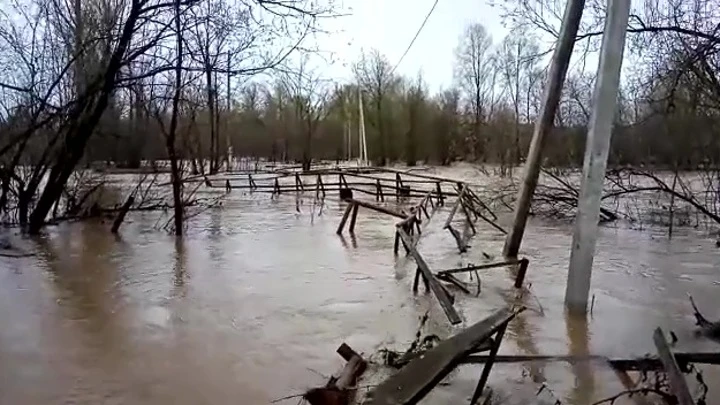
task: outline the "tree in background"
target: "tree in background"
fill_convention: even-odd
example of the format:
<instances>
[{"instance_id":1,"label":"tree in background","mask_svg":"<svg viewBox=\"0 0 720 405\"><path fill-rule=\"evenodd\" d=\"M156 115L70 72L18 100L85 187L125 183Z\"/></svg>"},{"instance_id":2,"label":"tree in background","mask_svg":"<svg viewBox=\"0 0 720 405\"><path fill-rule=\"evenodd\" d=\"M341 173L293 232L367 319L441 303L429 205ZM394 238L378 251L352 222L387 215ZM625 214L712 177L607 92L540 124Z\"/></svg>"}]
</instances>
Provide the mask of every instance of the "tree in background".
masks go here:
<instances>
[{"instance_id":1,"label":"tree in background","mask_svg":"<svg viewBox=\"0 0 720 405\"><path fill-rule=\"evenodd\" d=\"M368 144L377 148L377 163L384 166L388 161L395 160L395 154L392 148L387 129L388 119L387 115L390 110L389 100L390 94L399 83L398 78L394 76L392 67L386 57L374 50L368 55L362 55L361 59L354 65L354 72L364 97L364 102L369 108L365 108L365 115L374 131Z\"/></svg>"},{"instance_id":2,"label":"tree in background","mask_svg":"<svg viewBox=\"0 0 720 405\"><path fill-rule=\"evenodd\" d=\"M469 147L476 159L484 159L488 140L482 130L483 122L487 117L490 109L492 95L495 84L495 69L493 69L492 38L481 24L472 24L467 27L459 42L456 52L455 76L472 117L472 132L469 138Z\"/></svg>"}]
</instances>

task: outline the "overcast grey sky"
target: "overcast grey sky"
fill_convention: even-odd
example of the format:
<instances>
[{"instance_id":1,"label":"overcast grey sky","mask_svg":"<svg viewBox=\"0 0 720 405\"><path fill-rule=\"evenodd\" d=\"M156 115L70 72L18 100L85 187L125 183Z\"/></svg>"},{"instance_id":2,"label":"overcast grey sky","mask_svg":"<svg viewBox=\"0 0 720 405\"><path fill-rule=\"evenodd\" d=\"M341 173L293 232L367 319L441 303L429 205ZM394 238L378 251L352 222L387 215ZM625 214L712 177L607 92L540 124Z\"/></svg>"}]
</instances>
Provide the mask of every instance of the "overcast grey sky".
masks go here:
<instances>
[{"instance_id":1,"label":"overcast grey sky","mask_svg":"<svg viewBox=\"0 0 720 405\"><path fill-rule=\"evenodd\" d=\"M320 40L320 46L325 50L334 52L339 60L328 71L328 76L349 80L351 73L350 65L357 60L362 50L368 51L374 48L385 54L393 65L400 59L435 0L344 0L345 7L349 9L352 15L326 23L326 27L335 33ZM500 41L507 31L503 26L500 16L500 10L487 4L486 0L439 0L438 4L415 43L398 68L397 73L413 77L421 70L432 91L451 85L454 59L454 50L465 27L472 23L482 23L493 37L495 43Z\"/></svg>"}]
</instances>

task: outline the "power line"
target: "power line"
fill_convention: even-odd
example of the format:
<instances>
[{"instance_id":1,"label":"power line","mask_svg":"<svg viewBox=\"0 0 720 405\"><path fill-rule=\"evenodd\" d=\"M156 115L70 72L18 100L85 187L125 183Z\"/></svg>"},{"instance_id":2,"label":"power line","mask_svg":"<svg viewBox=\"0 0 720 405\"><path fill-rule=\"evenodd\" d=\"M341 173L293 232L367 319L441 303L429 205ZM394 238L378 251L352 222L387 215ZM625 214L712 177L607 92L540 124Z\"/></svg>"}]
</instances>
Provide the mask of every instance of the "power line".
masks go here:
<instances>
[{"instance_id":1,"label":"power line","mask_svg":"<svg viewBox=\"0 0 720 405\"><path fill-rule=\"evenodd\" d=\"M411 48L421 32L426 24L429 18L438 4L439 0L435 0L433 5L426 16L415 35L401 57L396 64L392 69L390 73L392 74L400 64Z\"/></svg>"}]
</instances>

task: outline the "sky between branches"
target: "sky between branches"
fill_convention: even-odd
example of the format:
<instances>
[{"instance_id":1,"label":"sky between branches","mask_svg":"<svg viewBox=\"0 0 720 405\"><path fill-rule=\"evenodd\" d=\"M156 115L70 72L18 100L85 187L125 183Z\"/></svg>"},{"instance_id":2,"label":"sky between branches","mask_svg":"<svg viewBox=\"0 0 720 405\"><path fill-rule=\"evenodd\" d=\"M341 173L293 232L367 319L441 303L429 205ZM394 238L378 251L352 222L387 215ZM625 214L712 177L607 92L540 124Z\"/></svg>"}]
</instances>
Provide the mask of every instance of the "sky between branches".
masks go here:
<instances>
[{"instance_id":1,"label":"sky between branches","mask_svg":"<svg viewBox=\"0 0 720 405\"><path fill-rule=\"evenodd\" d=\"M344 6L352 14L324 23L330 34L319 38L320 49L334 53L336 62L327 68L326 76L350 82L352 74L351 67L363 50L378 49L393 65L400 59L433 4L434 0L344 0ZM453 76L454 50L465 27L473 23L482 23L497 43L507 34L500 15L501 10L491 6L484 0L440 0L416 41L395 72L408 77L415 77L421 71L431 91L449 87L452 83Z\"/></svg>"}]
</instances>

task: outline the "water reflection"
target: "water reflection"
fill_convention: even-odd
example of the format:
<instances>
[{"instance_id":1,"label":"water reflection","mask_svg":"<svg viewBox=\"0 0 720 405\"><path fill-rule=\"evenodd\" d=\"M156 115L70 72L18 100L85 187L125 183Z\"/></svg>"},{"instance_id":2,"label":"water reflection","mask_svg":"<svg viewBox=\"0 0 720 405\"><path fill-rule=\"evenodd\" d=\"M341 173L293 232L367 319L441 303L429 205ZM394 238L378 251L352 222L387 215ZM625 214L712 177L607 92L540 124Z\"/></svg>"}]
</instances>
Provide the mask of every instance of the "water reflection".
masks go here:
<instances>
[{"instance_id":1,"label":"water reflection","mask_svg":"<svg viewBox=\"0 0 720 405\"><path fill-rule=\"evenodd\" d=\"M73 228L70 232L74 236L60 239L43 237L37 239L37 247L41 255L45 258L46 268L56 292L57 299L64 321L74 329L79 328L83 341L97 348L110 348L119 340L123 339L124 332L122 327L123 307L117 300L122 296L117 288L118 269L113 259L112 250L116 238L102 224L89 222Z\"/></svg>"},{"instance_id":2,"label":"water reflection","mask_svg":"<svg viewBox=\"0 0 720 405\"><path fill-rule=\"evenodd\" d=\"M515 316L517 317L508 325L509 335L515 342L518 349L525 355L539 355L540 352L535 341L533 328L529 322L529 309ZM505 291L501 292L503 298L508 305L519 305L527 307L531 305L529 297L530 292L524 288L519 291ZM542 362L530 362L525 365L528 375L534 383L540 384L546 381L544 373L544 367Z\"/></svg>"},{"instance_id":3,"label":"water reflection","mask_svg":"<svg viewBox=\"0 0 720 405\"><path fill-rule=\"evenodd\" d=\"M184 239L180 238L175 238L175 261L173 271L174 275L173 284L175 288L173 296L177 297L181 297L185 296L186 290L186 268L187 254L185 245L186 243Z\"/></svg>"},{"instance_id":4,"label":"water reflection","mask_svg":"<svg viewBox=\"0 0 720 405\"><path fill-rule=\"evenodd\" d=\"M571 363L571 368L575 378L575 383L570 394L570 401L574 404L590 404L595 395L595 380L593 370L593 364L588 361L580 361ZM578 356L585 356L590 355L589 332L587 316L583 315L572 315L569 311L565 311L565 322L567 331L568 345L568 354Z\"/></svg>"}]
</instances>

